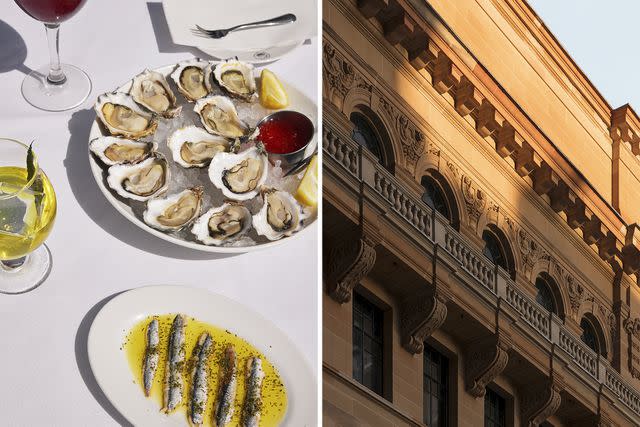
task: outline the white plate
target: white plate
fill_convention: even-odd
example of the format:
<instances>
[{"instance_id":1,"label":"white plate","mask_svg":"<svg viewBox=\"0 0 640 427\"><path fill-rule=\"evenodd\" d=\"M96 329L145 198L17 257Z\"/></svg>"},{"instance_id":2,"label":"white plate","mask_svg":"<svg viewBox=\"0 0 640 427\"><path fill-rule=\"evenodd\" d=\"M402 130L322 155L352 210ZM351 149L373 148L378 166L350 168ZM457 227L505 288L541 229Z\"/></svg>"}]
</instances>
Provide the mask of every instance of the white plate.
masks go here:
<instances>
[{"instance_id":1,"label":"white plate","mask_svg":"<svg viewBox=\"0 0 640 427\"><path fill-rule=\"evenodd\" d=\"M145 231L162 239L181 246L205 252L226 253L244 253L276 246L307 232L315 222L315 219L300 231L292 236L273 241L257 244L253 246L237 247L226 247L208 246L195 242L180 239L152 228L135 215L131 207L115 196L102 178L104 169L88 149L90 167L99 188L110 203L126 218ZM307 148L306 155L310 155L314 151L317 144L317 106L313 101L296 88L281 80L288 94L290 103L288 108L302 113L308 116L314 124L316 129L313 139ZM91 129L88 141L102 135L99 123L96 117ZM154 69L167 76L173 71L175 64ZM131 85L131 80L116 90L128 92ZM179 99L183 99L182 95L176 91L176 95ZM183 108L192 108L193 103L187 105ZM174 88L173 82L168 76L167 79ZM200 122L195 124L200 126Z\"/></svg>"},{"instance_id":2,"label":"white plate","mask_svg":"<svg viewBox=\"0 0 640 427\"><path fill-rule=\"evenodd\" d=\"M258 63L275 60L301 44L306 39L315 35L317 24L317 0L279 0L275 1L253 0L236 0L231 2L224 0L163 0L163 6L171 36L175 44L194 46L219 59L234 57L244 61ZM295 22L279 26L250 29L231 33L220 39L206 38L194 35L191 31L196 24L208 29L225 29L241 24L273 18L286 13L293 13L297 18Z\"/></svg>"},{"instance_id":3,"label":"white plate","mask_svg":"<svg viewBox=\"0 0 640 427\"><path fill-rule=\"evenodd\" d=\"M244 306L222 296L200 289L178 286L152 286L135 289L116 296L101 309L92 323L88 336L88 356L91 368L98 384L106 396L118 411L135 426L178 426L187 425L186 417L181 412L168 416L160 412L156 402L146 398L135 383L125 353L120 349L128 331L140 321L154 314L179 312L233 332L245 339L263 353L278 370L287 390L288 408L282 426L315 426L317 405L315 377L294 344L272 323Z\"/></svg>"}]
</instances>

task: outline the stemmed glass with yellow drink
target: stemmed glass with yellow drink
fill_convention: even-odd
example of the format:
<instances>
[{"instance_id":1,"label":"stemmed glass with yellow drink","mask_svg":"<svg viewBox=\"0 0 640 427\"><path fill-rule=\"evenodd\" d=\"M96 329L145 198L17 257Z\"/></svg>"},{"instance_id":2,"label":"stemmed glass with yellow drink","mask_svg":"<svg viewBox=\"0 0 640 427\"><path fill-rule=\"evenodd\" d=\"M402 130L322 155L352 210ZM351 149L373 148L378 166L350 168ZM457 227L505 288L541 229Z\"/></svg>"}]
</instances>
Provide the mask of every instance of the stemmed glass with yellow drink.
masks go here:
<instances>
[{"instance_id":1,"label":"stemmed glass with yellow drink","mask_svg":"<svg viewBox=\"0 0 640 427\"><path fill-rule=\"evenodd\" d=\"M43 171L39 168L37 157L28 145L12 139L0 138L0 293L21 293L35 288L45 280L51 268L51 254L43 243L51 231L56 214L56 198L52 185Z\"/></svg>"}]
</instances>

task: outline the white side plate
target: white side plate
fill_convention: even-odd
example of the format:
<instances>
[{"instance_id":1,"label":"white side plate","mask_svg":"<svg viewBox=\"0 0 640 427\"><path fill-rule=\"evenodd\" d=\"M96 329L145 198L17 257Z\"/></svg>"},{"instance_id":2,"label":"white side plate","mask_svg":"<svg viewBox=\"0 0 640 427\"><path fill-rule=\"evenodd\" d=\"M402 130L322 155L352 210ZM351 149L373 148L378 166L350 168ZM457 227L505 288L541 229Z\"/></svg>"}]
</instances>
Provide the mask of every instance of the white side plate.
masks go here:
<instances>
[{"instance_id":1,"label":"white side plate","mask_svg":"<svg viewBox=\"0 0 640 427\"><path fill-rule=\"evenodd\" d=\"M163 0L163 6L172 40L177 44L194 46L219 59L235 57L243 61L258 63L275 60L297 47L306 39L315 35L317 24L317 0L281 0L275 1L253 0L238 0L231 2L220 0ZM205 38L193 34L191 30L197 25L212 30L229 28L241 24L273 18L288 13L294 13L298 19L293 23L272 27L258 28L231 33L220 39Z\"/></svg>"},{"instance_id":2,"label":"white side plate","mask_svg":"<svg viewBox=\"0 0 640 427\"><path fill-rule=\"evenodd\" d=\"M120 349L129 330L140 321L153 314L180 312L235 333L259 349L277 368L284 382L288 397L288 409L282 424L288 426L312 426L316 424L317 393L315 376L293 343L272 323L239 303L222 296L200 289L178 286L153 286L135 289L116 296L103 307L93 321L88 337L88 359L97 382L114 407L135 426L187 426L187 420L183 413L167 416L160 412L157 403L151 399L145 398L138 385L133 382L133 377L124 351Z\"/></svg>"}]
</instances>

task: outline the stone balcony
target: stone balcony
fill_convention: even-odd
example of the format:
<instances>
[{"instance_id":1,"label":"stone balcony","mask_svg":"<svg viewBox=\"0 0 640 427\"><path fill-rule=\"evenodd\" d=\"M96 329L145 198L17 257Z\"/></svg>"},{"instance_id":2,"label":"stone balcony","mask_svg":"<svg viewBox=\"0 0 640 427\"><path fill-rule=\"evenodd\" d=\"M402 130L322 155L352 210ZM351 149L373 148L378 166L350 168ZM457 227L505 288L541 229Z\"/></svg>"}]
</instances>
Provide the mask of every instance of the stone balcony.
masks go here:
<instances>
[{"instance_id":1,"label":"stone balcony","mask_svg":"<svg viewBox=\"0 0 640 427\"><path fill-rule=\"evenodd\" d=\"M463 236L449 225L447 220L427 206L402 183L379 164L373 157L354 142L343 132L333 130L325 123L323 132L324 170L327 177L339 181L340 185L374 205L384 205L382 209L394 216L393 222L398 231L431 254L436 253L437 262L453 263L464 286L477 295L479 303L501 308L513 324L515 330L549 352L555 360L562 362L568 371L587 387L595 392L605 393L611 402L619 401L622 405L613 403L633 420L640 416L640 394L620 376L607 360L587 347L576 334L565 325L563 320L545 310L532 299L530 295L520 289L507 273L493 264L485 257Z\"/></svg>"}]
</instances>

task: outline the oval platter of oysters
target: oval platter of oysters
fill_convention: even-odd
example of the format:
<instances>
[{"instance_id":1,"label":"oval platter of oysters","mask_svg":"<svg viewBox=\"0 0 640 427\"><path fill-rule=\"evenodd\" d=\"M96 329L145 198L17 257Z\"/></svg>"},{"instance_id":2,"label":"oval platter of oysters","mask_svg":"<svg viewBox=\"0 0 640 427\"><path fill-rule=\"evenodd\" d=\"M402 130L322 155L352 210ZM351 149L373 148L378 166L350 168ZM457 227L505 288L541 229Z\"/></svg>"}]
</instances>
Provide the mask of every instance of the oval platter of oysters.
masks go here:
<instances>
[{"instance_id":1,"label":"oval platter of oysters","mask_svg":"<svg viewBox=\"0 0 640 427\"><path fill-rule=\"evenodd\" d=\"M99 187L110 202L119 212L141 228L167 241L197 250L213 252L246 252L275 245L301 233L316 219L316 208L309 197L300 197L303 186L309 192L305 167L317 147L317 108L315 103L295 88L279 81L271 71L265 70L258 77L252 65L234 60L215 62L193 59L170 66L144 71L114 91L100 95L95 103L96 117L89 138L90 165Z\"/></svg>"}]
</instances>

